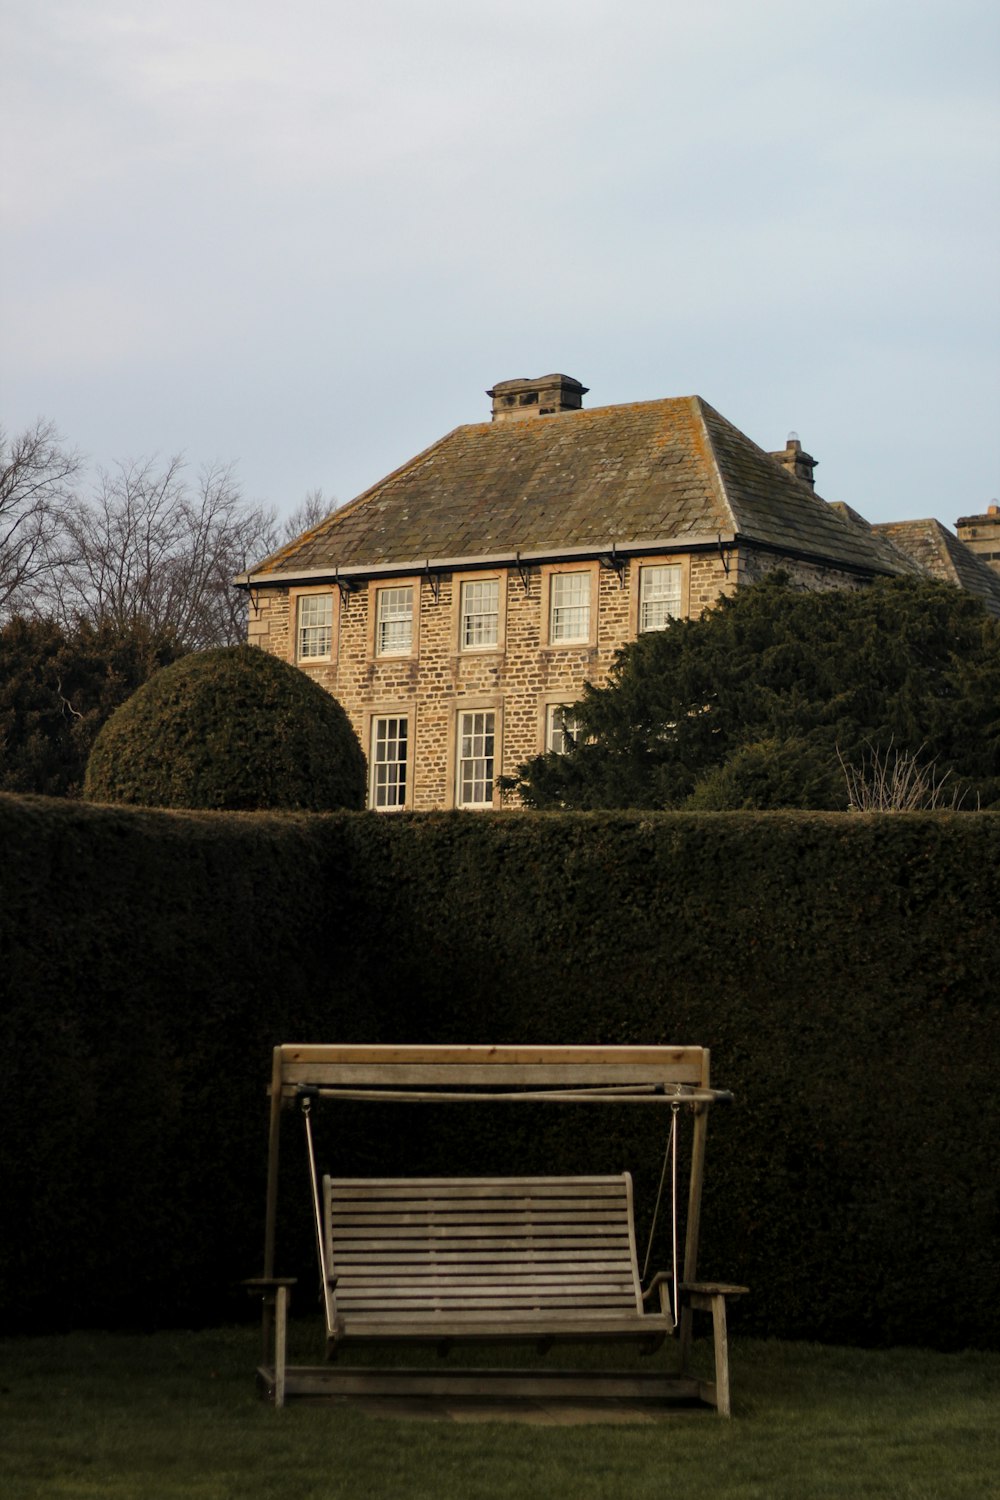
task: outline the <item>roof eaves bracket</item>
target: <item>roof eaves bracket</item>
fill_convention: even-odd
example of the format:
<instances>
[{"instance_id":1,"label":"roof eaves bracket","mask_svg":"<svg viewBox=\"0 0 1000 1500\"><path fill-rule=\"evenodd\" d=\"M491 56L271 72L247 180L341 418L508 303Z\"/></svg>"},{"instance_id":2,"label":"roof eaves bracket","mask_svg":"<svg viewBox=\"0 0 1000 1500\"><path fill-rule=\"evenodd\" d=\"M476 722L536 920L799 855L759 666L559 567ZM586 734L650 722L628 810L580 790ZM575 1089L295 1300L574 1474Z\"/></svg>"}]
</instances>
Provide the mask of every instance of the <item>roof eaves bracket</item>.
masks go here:
<instances>
[{"instance_id":1,"label":"roof eaves bracket","mask_svg":"<svg viewBox=\"0 0 1000 1500\"><path fill-rule=\"evenodd\" d=\"M728 578L731 567L732 542L723 542L720 532L717 542L719 555L724 569L725 576Z\"/></svg>"},{"instance_id":2,"label":"roof eaves bracket","mask_svg":"<svg viewBox=\"0 0 1000 1500\"><path fill-rule=\"evenodd\" d=\"M530 568L522 561L520 552L518 551L515 557L515 565L522 585L526 594L530 593Z\"/></svg>"},{"instance_id":3,"label":"roof eaves bracket","mask_svg":"<svg viewBox=\"0 0 1000 1500\"><path fill-rule=\"evenodd\" d=\"M434 571L431 567L430 560L428 558L425 563L425 571L433 597L436 606L440 601L441 575L440 571Z\"/></svg>"},{"instance_id":4,"label":"roof eaves bracket","mask_svg":"<svg viewBox=\"0 0 1000 1500\"><path fill-rule=\"evenodd\" d=\"M617 553L615 545L612 543L610 550L600 554L598 559L601 566L614 571L617 576L620 590L624 590L626 583L626 575L628 564L628 558Z\"/></svg>"},{"instance_id":5,"label":"roof eaves bracket","mask_svg":"<svg viewBox=\"0 0 1000 1500\"><path fill-rule=\"evenodd\" d=\"M337 571L335 574L335 581L340 593L342 607L347 608L351 593L354 592L357 586L355 581L348 577L342 577Z\"/></svg>"}]
</instances>

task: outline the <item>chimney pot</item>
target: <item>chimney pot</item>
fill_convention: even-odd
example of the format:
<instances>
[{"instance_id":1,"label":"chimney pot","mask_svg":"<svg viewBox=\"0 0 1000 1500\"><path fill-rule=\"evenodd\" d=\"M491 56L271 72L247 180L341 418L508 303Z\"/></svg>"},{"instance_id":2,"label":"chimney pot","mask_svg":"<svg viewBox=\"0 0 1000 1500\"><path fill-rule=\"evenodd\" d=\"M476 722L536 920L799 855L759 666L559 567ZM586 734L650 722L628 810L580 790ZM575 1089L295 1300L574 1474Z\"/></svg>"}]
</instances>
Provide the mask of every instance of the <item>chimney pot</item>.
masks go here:
<instances>
[{"instance_id":1,"label":"chimney pot","mask_svg":"<svg viewBox=\"0 0 1000 1500\"><path fill-rule=\"evenodd\" d=\"M492 420L497 421L520 420L579 410L588 388L573 378L562 374L554 374L534 379L521 378L499 382L485 393L492 398Z\"/></svg>"},{"instance_id":2,"label":"chimney pot","mask_svg":"<svg viewBox=\"0 0 1000 1500\"><path fill-rule=\"evenodd\" d=\"M770 455L785 469L814 488L814 471L819 462L803 450L801 442L796 431L791 431L788 435L785 449Z\"/></svg>"}]
</instances>

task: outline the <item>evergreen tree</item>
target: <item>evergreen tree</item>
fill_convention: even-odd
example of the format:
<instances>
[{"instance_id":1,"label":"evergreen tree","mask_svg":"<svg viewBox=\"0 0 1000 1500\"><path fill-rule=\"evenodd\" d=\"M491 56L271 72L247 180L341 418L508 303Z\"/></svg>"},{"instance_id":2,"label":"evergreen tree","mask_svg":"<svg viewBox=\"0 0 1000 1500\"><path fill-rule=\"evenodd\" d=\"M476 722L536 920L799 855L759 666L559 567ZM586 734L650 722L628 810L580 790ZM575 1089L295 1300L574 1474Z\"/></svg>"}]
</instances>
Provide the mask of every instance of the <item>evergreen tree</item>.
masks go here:
<instances>
[{"instance_id":1,"label":"evergreen tree","mask_svg":"<svg viewBox=\"0 0 1000 1500\"><path fill-rule=\"evenodd\" d=\"M79 796L91 747L106 719L154 672L183 653L171 634L153 632L141 623L122 630L107 624L97 627L85 622L67 630L51 620L15 618L0 627L0 791L58 796Z\"/></svg>"}]
</instances>

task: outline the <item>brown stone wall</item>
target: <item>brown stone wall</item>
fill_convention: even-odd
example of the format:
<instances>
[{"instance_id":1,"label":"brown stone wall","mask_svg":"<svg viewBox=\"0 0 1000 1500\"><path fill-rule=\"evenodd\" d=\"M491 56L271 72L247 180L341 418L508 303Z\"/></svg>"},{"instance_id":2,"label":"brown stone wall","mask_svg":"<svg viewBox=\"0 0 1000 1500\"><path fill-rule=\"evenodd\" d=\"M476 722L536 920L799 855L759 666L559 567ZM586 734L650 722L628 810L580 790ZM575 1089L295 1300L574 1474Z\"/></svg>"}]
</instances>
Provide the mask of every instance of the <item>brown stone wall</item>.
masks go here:
<instances>
[{"instance_id":1,"label":"brown stone wall","mask_svg":"<svg viewBox=\"0 0 1000 1500\"><path fill-rule=\"evenodd\" d=\"M738 581L740 586L756 582L779 569L787 573L793 585L809 591L820 591L832 589L857 589L865 586L870 580L866 577L844 570L801 559L796 560L778 554L746 547L740 551Z\"/></svg>"},{"instance_id":2,"label":"brown stone wall","mask_svg":"<svg viewBox=\"0 0 1000 1500\"><path fill-rule=\"evenodd\" d=\"M736 548L695 554L690 559L690 588L688 618L698 618L708 608L715 604L721 595L734 593L739 583L743 581L740 575L740 556Z\"/></svg>"},{"instance_id":3,"label":"brown stone wall","mask_svg":"<svg viewBox=\"0 0 1000 1500\"><path fill-rule=\"evenodd\" d=\"M514 775L519 765L543 748L547 706L576 701L586 682L604 683L618 649L635 636L640 560L631 560L621 581L613 569L586 562L563 565L570 570L591 572L596 614L588 644L548 644L548 591L553 568L530 567L522 578L515 568L498 573L503 601L500 648L477 651L459 650L458 601L460 578L489 574L391 579L357 588L343 599L333 586L333 646L329 660L298 663L341 702L352 721L367 756L371 753L371 716L407 713L410 723L410 787L407 805L420 811L454 806L456 715L460 709L491 708L498 712L496 774ZM681 563L684 568L683 613L695 618L720 597L782 565L806 588L855 586L853 576L761 553L738 552L734 549L641 561ZM410 581L419 604L411 656L383 659L375 655L373 622L376 588ZM261 589L250 607L249 641L288 660L294 660L294 615L297 590Z\"/></svg>"}]
</instances>

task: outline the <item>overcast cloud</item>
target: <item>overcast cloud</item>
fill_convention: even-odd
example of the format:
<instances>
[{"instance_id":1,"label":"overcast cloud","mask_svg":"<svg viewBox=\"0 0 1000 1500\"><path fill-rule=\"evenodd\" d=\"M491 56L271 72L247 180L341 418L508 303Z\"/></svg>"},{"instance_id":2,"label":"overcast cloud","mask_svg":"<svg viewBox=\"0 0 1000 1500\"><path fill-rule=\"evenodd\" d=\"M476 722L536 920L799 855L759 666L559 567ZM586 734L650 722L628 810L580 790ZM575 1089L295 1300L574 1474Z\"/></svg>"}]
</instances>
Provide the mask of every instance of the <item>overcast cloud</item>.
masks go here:
<instances>
[{"instance_id":1,"label":"overcast cloud","mask_svg":"<svg viewBox=\"0 0 1000 1500\"><path fill-rule=\"evenodd\" d=\"M792 428L819 461L818 488L878 521L935 515L950 524L1000 495L1000 10L994 0L797 0L658 0L511 0L491 8L460 0L325 0L178 0L155 10L133 0L8 0L2 109L2 418L10 431L44 414L96 462L185 449L192 463L236 459L246 495L289 510L314 486L344 501L459 423L489 418L484 389L497 380L563 370L591 387L588 406L698 392L764 447L779 448Z\"/></svg>"}]
</instances>

